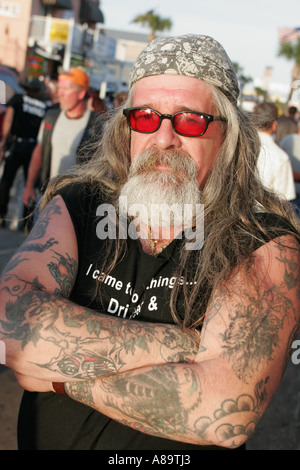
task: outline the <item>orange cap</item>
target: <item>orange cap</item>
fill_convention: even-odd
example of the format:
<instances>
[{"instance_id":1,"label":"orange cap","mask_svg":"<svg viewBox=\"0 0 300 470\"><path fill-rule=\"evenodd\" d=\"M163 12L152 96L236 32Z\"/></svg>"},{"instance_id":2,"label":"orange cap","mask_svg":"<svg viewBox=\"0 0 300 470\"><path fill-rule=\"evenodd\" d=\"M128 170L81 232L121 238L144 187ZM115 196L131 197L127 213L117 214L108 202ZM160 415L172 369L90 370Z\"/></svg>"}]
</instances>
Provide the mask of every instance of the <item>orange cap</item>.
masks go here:
<instances>
[{"instance_id":1,"label":"orange cap","mask_svg":"<svg viewBox=\"0 0 300 470\"><path fill-rule=\"evenodd\" d=\"M71 68L70 70L61 72L58 78L62 78L71 80L72 81L78 85L84 88L89 88L89 76L82 70L78 68Z\"/></svg>"}]
</instances>

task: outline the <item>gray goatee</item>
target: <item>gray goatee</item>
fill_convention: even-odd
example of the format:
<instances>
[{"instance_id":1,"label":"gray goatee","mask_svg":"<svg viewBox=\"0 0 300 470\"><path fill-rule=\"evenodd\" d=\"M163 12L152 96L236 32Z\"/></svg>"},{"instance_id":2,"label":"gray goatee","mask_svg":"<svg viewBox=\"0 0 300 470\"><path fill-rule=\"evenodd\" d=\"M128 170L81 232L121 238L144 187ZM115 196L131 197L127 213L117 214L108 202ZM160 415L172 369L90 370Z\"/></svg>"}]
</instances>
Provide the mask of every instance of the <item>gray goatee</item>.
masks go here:
<instances>
[{"instance_id":1,"label":"gray goatee","mask_svg":"<svg viewBox=\"0 0 300 470\"><path fill-rule=\"evenodd\" d=\"M150 149L137 156L132 162L128 178L120 193L120 203L124 211L123 201L125 201L127 215L134 216L138 213L138 220L148 226L154 226L163 228L176 227L184 227L191 224L192 219L196 213L196 205L200 203L200 199L201 195L196 177L197 171L195 163L190 156L183 152L176 150L162 152L155 149ZM170 167L165 169L157 167L158 163Z\"/></svg>"}]
</instances>

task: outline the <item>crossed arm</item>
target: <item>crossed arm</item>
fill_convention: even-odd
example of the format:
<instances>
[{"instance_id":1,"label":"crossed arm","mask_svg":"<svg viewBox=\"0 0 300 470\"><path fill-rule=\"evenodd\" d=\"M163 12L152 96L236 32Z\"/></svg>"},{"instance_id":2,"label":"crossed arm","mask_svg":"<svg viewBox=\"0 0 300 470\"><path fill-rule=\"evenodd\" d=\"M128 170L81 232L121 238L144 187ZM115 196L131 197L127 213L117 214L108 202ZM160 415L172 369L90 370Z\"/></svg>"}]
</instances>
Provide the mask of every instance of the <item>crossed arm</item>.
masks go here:
<instances>
[{"instance_id":1,"label":"crossed arm","mask_svg":"<svg viewBox=\"0 0 300 470\"><path fill-rule=\"evenodd\" d=\"M250 288L245 270L239 269L225 286L215 293L207 311L199 346L199 336L191 331L181 331L177 326L146 323L99 314L68 301L77 271L77 246L73 226L63 201L58 196L47 206L28 239L8 264L2 276L0 287L0 339L6 343L7 365L19 374L26 387L40 391L51 390L50 381L65 381L65 388L69 396L127 425L157 436L203 445L210 443L230 447L241 445L253 431L280 382L293 336L299 323L299 265L299 250L294 239L290 237L271 242L256 251L254 261L259 289Z\"/></svg>"}]
</instances>

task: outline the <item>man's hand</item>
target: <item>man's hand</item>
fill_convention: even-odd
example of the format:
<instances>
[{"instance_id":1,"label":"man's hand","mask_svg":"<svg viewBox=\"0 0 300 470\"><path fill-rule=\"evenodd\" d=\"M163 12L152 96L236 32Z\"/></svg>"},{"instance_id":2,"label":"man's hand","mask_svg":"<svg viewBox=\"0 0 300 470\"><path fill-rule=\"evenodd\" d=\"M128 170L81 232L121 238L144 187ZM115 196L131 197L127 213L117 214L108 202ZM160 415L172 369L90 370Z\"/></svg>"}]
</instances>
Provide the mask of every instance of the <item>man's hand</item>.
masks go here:
<instances>
[{"instance_id":1,"label":"man's hand","mask_svg":"<svg viewBox=\"0 0 300 470\"><path fill-rule=\"evenodd\" d=\"M26 186L23 193L23 203L25 207L29 207L31 203L31 201L36 202L36 196L34 188Z\"/></svg>"}]
</instances>

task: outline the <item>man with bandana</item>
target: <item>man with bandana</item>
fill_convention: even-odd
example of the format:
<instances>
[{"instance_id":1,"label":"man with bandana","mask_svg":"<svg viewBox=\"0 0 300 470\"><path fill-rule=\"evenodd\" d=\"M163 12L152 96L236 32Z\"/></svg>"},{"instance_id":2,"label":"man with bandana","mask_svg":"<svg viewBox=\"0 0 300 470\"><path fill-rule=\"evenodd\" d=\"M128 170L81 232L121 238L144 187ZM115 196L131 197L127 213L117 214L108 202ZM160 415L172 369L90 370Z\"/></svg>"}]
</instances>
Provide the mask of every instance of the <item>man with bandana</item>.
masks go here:
<instances>
[{"instance_id":1,"label":"man with bandana","mask_svg":"<svg viewBox=\"0 0 300 470\"><path fill-rule=\"evenodd\" d=\"M141 53L133 68L128 99L109 120L92 159L88 163L50 181L42 201L40 217L28 238L5 268L1 278L0 339L5 344L7 365L14 370L20 383L25 389L19 416L19 449L161 450L165 451L242 448L258 424L280 382L291 346L298 329L300 308L299 283L300 276L299 223L292 208L263 187L256 177L256 163L260 147L256 128L237 107L238 83L232 64L222 46L211 37L199 35L157 38Z\"/></svg>"}]
</instances>

